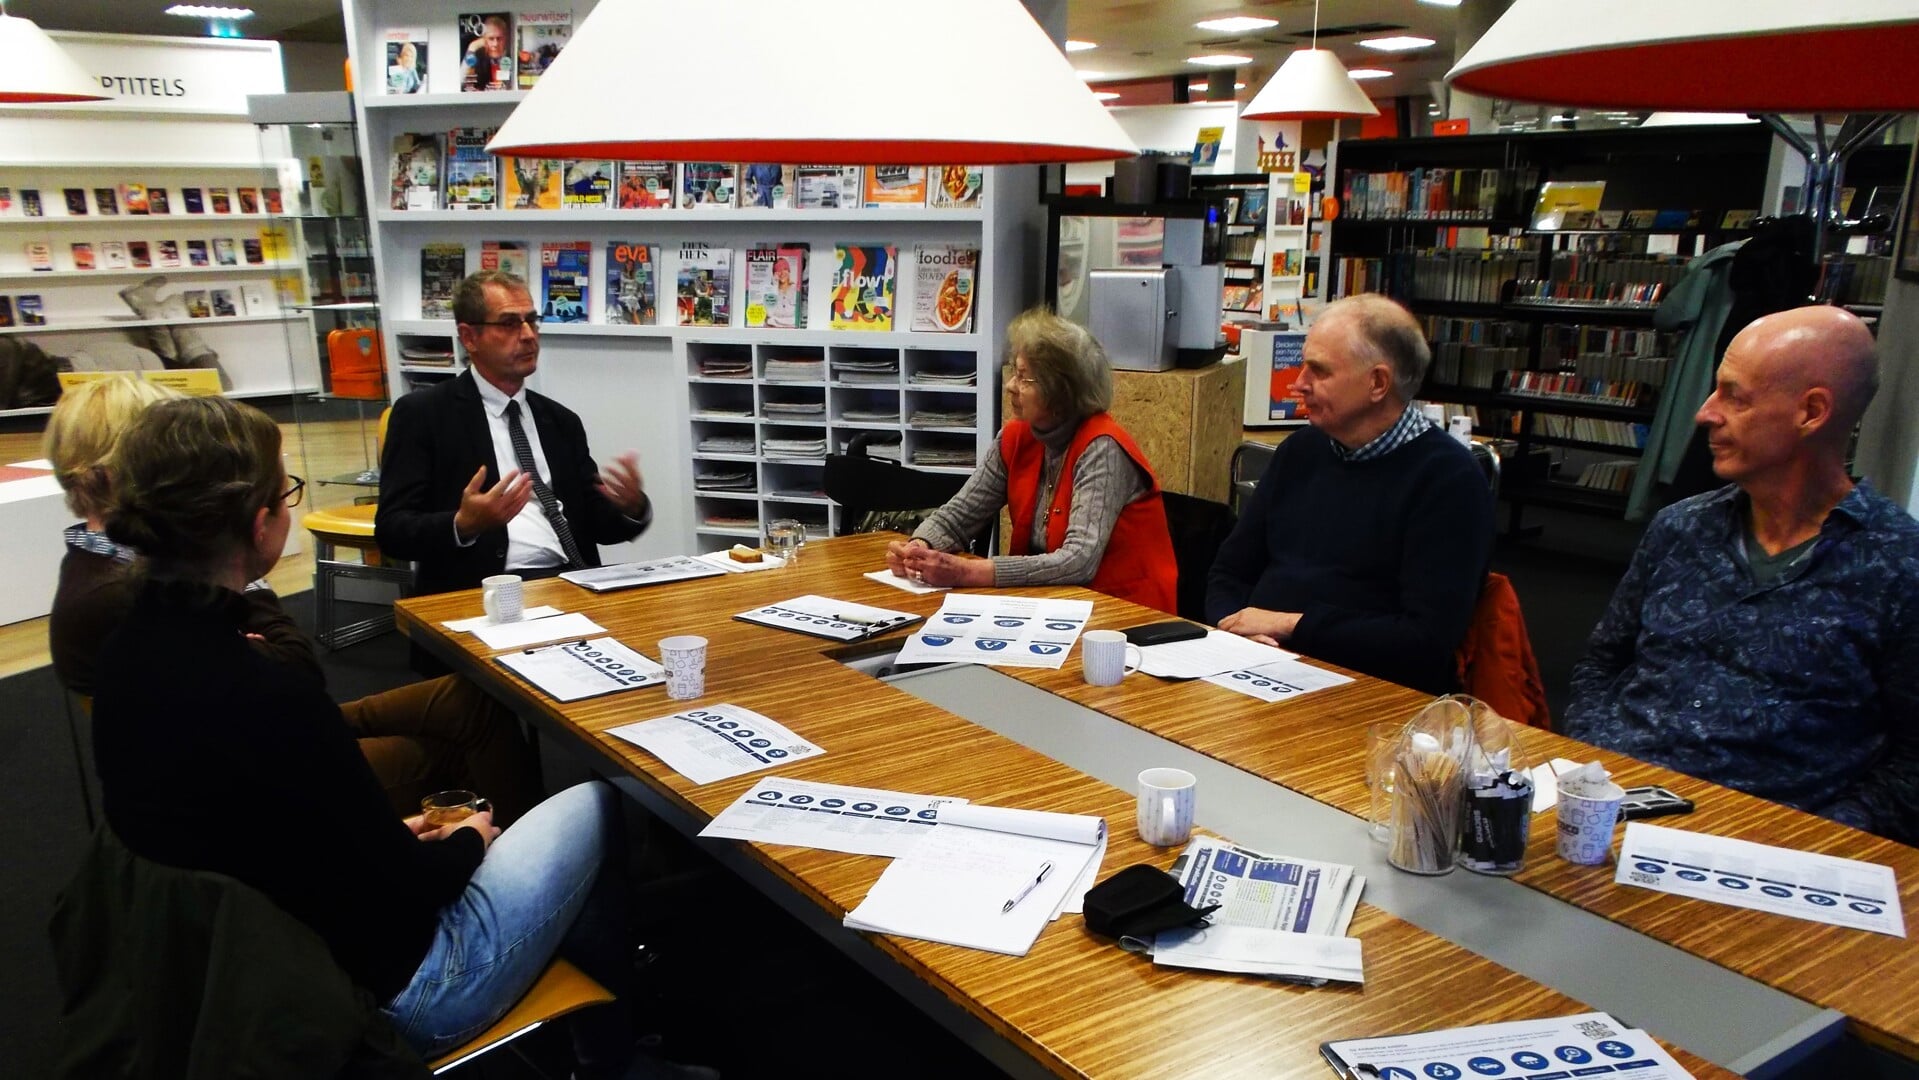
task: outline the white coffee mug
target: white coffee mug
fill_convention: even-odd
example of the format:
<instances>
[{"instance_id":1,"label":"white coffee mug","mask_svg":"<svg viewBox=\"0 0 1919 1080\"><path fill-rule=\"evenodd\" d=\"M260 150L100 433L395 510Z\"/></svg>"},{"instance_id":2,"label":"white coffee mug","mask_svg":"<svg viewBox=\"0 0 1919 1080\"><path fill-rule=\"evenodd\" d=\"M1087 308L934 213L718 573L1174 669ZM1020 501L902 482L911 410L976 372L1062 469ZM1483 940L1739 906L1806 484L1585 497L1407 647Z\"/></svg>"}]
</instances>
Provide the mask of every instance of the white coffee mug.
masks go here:
<instances>
[{"instance_id":1,"label":"white coffee mug","mask_svg":"<svg viewBox=\"0 0 1919 1080\"><path fill-rule=\"evenodd\" d=\"M1123 632L1110 630L1086 631L1081 637L1081 659L1083 676L1086 683L1097 686L1110 686L1119 684L1124 676L1136 672L1144 661L1139 648L1127 641Z\"/></svg>"},{"instance_id":2,"label":"white coffee mug","mask_svg":"<svg viewBox=\"0 0 1919 1080\"><path fill-rule=\"evenodd\" d=\"M1174 768L1151 768L1138 775L1137 827L1142 840L1159 848L1185 844L1192 836L1196 803L1196 777L1188 771Z\"/></svg>"},{"instance_id":3,"label":"white coffee mug","mask_svg":"<svg viewBox=\"0 0 1919 1080\"><path fill-rule=\"evenodd\" d=\"M484 578L481 583L483 591L482 598L483 608L489 620L495 624L517 622L523 618L523 580L519 575L501 574Z\"/></svg>"},{"instance_id":4,"label":"white coffee mug","mask_svg":"<svg viewBox=\"0 0 1919 1080\"><path fill-rule=\"evenodd\" d=\"M704 672L708 643L706 638L694 635L680 635L662 639L659 643L660 663L665 668L668 697L674 700L687 700L699 697L704 693Z\"/></svg>"}]
</instances>

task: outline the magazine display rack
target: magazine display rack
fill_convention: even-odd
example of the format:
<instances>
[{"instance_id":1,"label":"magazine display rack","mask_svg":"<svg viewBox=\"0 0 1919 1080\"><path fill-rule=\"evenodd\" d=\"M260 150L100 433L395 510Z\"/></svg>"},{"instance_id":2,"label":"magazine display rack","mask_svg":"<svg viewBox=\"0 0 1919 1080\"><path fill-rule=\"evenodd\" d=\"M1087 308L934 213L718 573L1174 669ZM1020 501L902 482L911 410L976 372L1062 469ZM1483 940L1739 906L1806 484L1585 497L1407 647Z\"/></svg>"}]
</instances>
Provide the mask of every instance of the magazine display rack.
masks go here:
<instances>
[{"instance_id":1,"label":"magazine display rack","mask_svg":"<svg viewBox=\"0 0 1919 1080\"><path fill-rule=\"evenodd\" d=\"M547 309L540 368L531 385L580 413L599 456L637 449L656 521L646 535L610 558L639 558L724 548L762 535L767 521L797 517L818 534L845 525L823 491L824 458L860 432L880 431L876 453L894 452L912 466L969 473L989 445L997 420L999 345L1005 324L1038 294L1020 237L1038 232L1037 169L995 168L956 174L849 170L843 183L825 174L742 163L609 163L501 160L493 172L473 149L524 98L522 62L512 90L467 90L470 5L428 0L401 5L354 0L345 9L363 119L362 144L392 392L461 370L446 293L462 274L497 265L523 272L535 301ZM952 256L952 249L978 249L969 284L947 264L918 263ZM891 264L891 315L884 290L836 287L836 281L870 279ZM509 22L509 31L535 30L546 49L567 30ZM648 290L619 269L639 251ZM942 329L914 330L916 305L941 320ZM592 7L581 2L571 8L575 29Z\"/></svg>"}]
</instances>

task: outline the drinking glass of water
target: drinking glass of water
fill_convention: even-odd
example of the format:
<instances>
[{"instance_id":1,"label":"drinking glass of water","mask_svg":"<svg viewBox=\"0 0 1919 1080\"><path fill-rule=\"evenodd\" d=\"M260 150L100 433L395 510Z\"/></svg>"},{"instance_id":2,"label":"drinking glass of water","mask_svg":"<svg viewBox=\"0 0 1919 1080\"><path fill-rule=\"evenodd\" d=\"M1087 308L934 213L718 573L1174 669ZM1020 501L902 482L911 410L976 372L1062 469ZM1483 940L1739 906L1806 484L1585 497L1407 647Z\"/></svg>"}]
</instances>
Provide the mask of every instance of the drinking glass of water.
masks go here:
<instances>
[{"instance_id":1,"label":"drinking glass of water","mask_svg":"<svg viewBox=\"0 0 1919 1080\"><path fill-rule=\"evenodd\" d=\"M781 559L784 565L791 566L804 543L805 537L804 525L796 519L775 519L768 523L766 533L767 544L766 549L769 553Z\"/></svg>"}]
</instances>

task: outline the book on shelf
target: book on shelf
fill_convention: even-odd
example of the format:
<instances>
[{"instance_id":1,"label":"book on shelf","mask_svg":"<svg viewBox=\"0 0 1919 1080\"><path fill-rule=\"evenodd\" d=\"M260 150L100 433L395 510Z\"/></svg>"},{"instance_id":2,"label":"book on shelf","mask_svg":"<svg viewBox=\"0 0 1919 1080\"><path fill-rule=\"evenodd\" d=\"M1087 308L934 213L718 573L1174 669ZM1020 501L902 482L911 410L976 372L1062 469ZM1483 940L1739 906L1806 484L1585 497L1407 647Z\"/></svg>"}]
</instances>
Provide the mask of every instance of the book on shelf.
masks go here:
<instances>
[{"instance_id":1,"label":"book on shelf","mask_svg":"<svg viewBox=\"0 0 1919 1080\"><path fill-rule=\"evenodd\" d=\"M36 218L44 216L44 210L39 190L32 188L21 188L19 193L22 215L26 217Z\"/></svg>"},{"instance_id":2,"label":"book on shelf","mask_svg":"<svg viewBox=\"0 0 1919 1080\"><path fill-rule=\"evenodd\" d=\"M1606 186L1605 181L1551 181L1541 184L1531 216L1531 228L1542 230L1580 229L1590 227L1593 214L1599 210Z\"/></svg>"},{"instance_id":3,"label":"book on shelf","mask_svg":"<svg viewBox=\"0 0 1919 1080\"><path fill-rule=\"evenodd\" d=\"M467 92L490 92L516 89L515 57L512 45L512 15L506 12L459 13L457 20L462 67L461 90Z\"/></svg>"},{"instance_id":4,"label":"book on shelf","mask_svg":"<svg viewBox=\"0 0 1919 1080\"><path fill-rule=\"evenodd\" d=\"M181 293L188 317L193 318L208 318L212 315L208 291L201 289L185 290Z\"/></svg>"},{"instance_id":5,"label":"book on shelf","mask_svg":"<svg viewBox=\"0 0 1919 1080\"><path fill-rule=\"evenodd\" d=\"M10 186L0 186L0 217L11 217L16 215L19 209L13 190Z\"/></svg>"},{"instance_id":6,"label":"book on shelf","mask_svg":"<svg viewBox=\"0 0 1919 1080\"><path fill-rule=\"evenodd\" d=\"M4 294L0 294L0 328L9 328L14 326L15 322L12 298Z\"/></svg>"},{"instance_id":7,"label":"book on shelf","mask_svg":"<svg viewBox=\"0 0 1919 1080\"><path fill-rule=\"evenodd\" d=\"M606 246L607 284L604 313L605 323L627 325L654 325L658 323L657 256L654 247L640 242L609 242Z\"/></svg>"},{"instance_id":8,"label":"book on shelf","mask_svg":"<svg viewBox=\"0 0 1919 1080\"><path fill-rule=\"evenodd\" d=\"M203 189L196 187L182 187L181 192L181 200L185 212L189 214L203 214L205 210L205 202Z\"/></svg>"},{"instance_id":9,"label":"book on shelf","mask_svg":"<svg viewBox=\"0 0 1919 1080\"><path fill-rule=\"evenodd\" d=\"M157 266L163 268L176 268L182 265L182 261L178 243L172 239L163 239L155 242L155 261Z\"/></svg>"},{"instance_id":10,"label":"book on shelf","mask_svg":"<svg viewBox=\"0 0 1919 1080\"><path fill-rule=\"evenodd\" d=\"M460 127L450 129L445 136L446 157L445 168L445 208L449 210L492 210L498 206L498 187L499 159L486 151L486 145L498 130L490 127Z\"/></svg>"},{"instance_id":11,"label":"book on shelf","mask_svg":"<svg viewBox=\"0 0 1919 1080\"><path fill-rule=\"evenodd\" d=\"M233 239L224 237L212 239L212 249L216 263L220 265L229 266L238 264L237 249Z\"/></svg>"},{"instance_id":12,"label":"book on shelf","mask_svg":"<svg viewBox=\"0 0 1919 1080\"><path fill-rule=\"evenodd\" d=\"M289 260L294 256L295 251L290 233L284 226L274 224L261 227L258 234L264 261L278 262Z\"/></svg>"},{"instance_id":13,"label":"book on shelf","mask_svg":"<svg viewBox=\"0 0 1919 1080\"><path fill-rule=\"evenodd\" d=\"M259 189L252 187L238 187L236 191L238 212L242 214L255 215L261 213L261 206L259 194Z\"/></svg>"},{"instance_id":14,"label":"book on shelf","mask_svg":"<svg viewBox=\"0 0 1919 1080\"><path fill-rule=\"evenodd\" d=\"M209 188L207 195L210 208L213 214L228 214L232 212L231 198L229 189L222 187Z\"/></svg>"},{"instance_id":15,"label":"book on shelf","mask_svg":"<svg viewBox=\"0 0 1919 1080\"><path fill-rule=\"evenodd\" d=\"M134 215L147 215L150 211L146 186L135 183L120 184L119 192L121 206L125 214Z\"/></svg>"},{"instance_id":16,"label":"book on shelf","mask_svg":"<svg viewBox=\"0 0 1919 1080\"><path fill-rule=\"evenodd\" d=\"M951 165L930 170L927 206L939 209L976 209L980 207L985 183L985 170L979 166Z\"/></svg>"},{"instance_id":17,"label":"book on shelf","mask_svg":"<svg viewBox=\"0 0 1919 1080\"><path fill-rule=\"evenodd\" d=\"M949 244L921 244L914 246L913 312L910 329L917 332L968 333L972 331L980 250L977 246Z\"/></svg>"},{"instance_id":18,"label":"book on shelf","mask_svg":"<svg viewBox=\"0 0 1919 1080\"><path fill-rule=\"evenodd\" d=\"M731 207L737 205L737 166L732 163L710 162L685 162L680 165L680 204L682 208Z\"/></svg>"},{"instance_id":19,"label":"book on shelf","mask_svg":"<svg viewBox=\"0 0 1919 1080\"><path fill-rule=\"evenodd\" d=\"M1623 225L1625 211L1615 209L1595 211L1592 216L1592 227L1601 230L1617 230Z\"/></svg>"},{"instance_id":20,"label":"book on shelf","mask_svg":"<svg viewBox=\"0 0 1919 1080\"><path fill-rule=\"evenodd\" d=\"M164 187L148 186L146 190L149 213L153 215L169 215L171 211L168 190Z\"/></svg>"},{"instance_id":21,"label":"book on shelf","mask_svg":"<svg viewBox=\"0 0 1919 1080\"><path fill-rule=\"evenodd\" d=\"M66 188L62 191L68 216L85 216L88 212L87 198L85 190L81 188ZM9 191L9 201L11 196Z\"/></svg>"},{"instance_id":22,"label":"book on shelf","mask_svg":"<svg viewBox=\"0 0 1919 1080\"><path fill-rule=\"evenodd\" d=\"M261 316L267 314L266 294L263 286L253 283L240 285L240 296L246 314L250 316Z\"/></svg>"},{"instance_id":23,"label":"book on shelf","mask_svg":"<svg viewBox=\"0 0 1919 1080\"><path fill-rule=\"evenodd\" d=\"M136 240L127 242L128 252L132 262L132 268L139 269L151 268L153 264L149 242Z\"/></svg>"},{"instance_id":24,"label":"book on shelf","mask_svg":"<svg viewBox=\"0 0 1919 1080\"><path fill-rule=\"evenodd\" d=\"M483 271L492 270L510 274L523 280L528 280L529 264L526 244L521 241L484 241L481 247L479 269Z\"/></svg>"},{"instance_id":25,"label":"book on shelf","mask_svg":"<svg viewBox=\"0 0 1919 1080\"><path fill-rule=\"evenodd\" d=\"M562 195L561 190L564 177L564 163L554 159L526 158L508 158L503 161L504 196L502 204L506 209L521 210L560 210Z\"/></svg>"},{"instance_id":26,"label":"book on shelf","mask_svg":"<svg viewBox=\"0 0 1919 1080\"><path fill-rule=\"evenodd\" d=\"M789 165L751 163L741 166L740 205L745 208L793 208L796 199L795 166Z\"/></svg>"},{"instance_id":27,"label":"book on shelf","mask_svg":"<svg viewBox=\"0 0 1919 1080\"><path fill-rule=\"evenodd\" d=\"M421 250L421 270L420 283L421 315L422 319L449 319L453 317L452 302L454 292L459 282L465 275L466 249L464 243L456 241L437 241L424 244Z\"/></svg>"},{"instance_id":28,"label":"book on shelf","mask_svg":"<svg viewBox=\"0 0 1919 1080\"><path fill-rule=\"evenodd\" d=\"M186 242L186 249L189 265L197 267L204 267L210 265L209 250L207 241L203 239L191 239Z\"/></svg>"},{"instance_id":29,"label":"book on shelf","mask_svg":"<svg viewBox=\"0 0 1919 1080\"><path fill-rule=\"evenodd\" d=\"M383 35L385 66L385 93L406 95L425 93L428 84L429 36L427 30L414 28L396 28L386 30Z\"/></svg>"},{"instance_id":30,"label":"book on shelf","mask_svg":"<svg viewBox=\"0 0 1919 1080\"><path fill-rule=\"evenodd\" d=\"M232 290L227 288L215 288L208 291L212 315L216 317L231 317L239 314Z\"/></svg>"},{"instance_id":31,"label":"book on shelf","mask_svg":"<svg viewBox=\"0 0 1919 1080\"><path fill-rule=\"evenodd\" d=\"M245 262L249 265L260 265L266 261L263 241L257 237L248 237L241 240L241 249Z\"/></svg>"},{"instance_id":32,"label":"book on shelf","mask_svg":"<svg viewBox=\"0 0 1919 1080\"><path fill-rule=\"evenodd\" d=\"M676 295L677 324L683 326L731 326L730 301L732 249L690 242L680 247Z\"/></svg>"},{"instance_id":33,"label":"book on shelf","mask_svg":"<svg viewBox=\"0 0 1919 1080\"><path fill-rule=\"evenodd\" d=\"M910 206L924 206L927 199L926 166L878 165L864 168L863 203L866 208L878 208Z\"/></svg>"},{"instance_id":34,"label":"book on shelf","mask_svg":"<svg viewBox=\"0 0 1919 1080\"><path fill-rule=\"evenodd\" d=\"M612 206L615 163L606 160L585 159L566 162L562 194L562 207L568 210L603 210Z\"/></svg>"},{"instance_id":35,"label":"book on shelf","mask_svg":"<svg viewBox=\"0 0 1919 1080\"><path fill-rule=\"evenodd\" d=\"M752 246L745 252L745 325L750 328L801 329L806 327L807 271L809 244L793 244Z\"/></svg>"},{"instance_id":36,"label":"book on shelf","mask_svg":"<svg viewBox=\"0 0 1919 1080\"><path fill-rule=\"evenodd\" d=\"M795 183L797 191L797 204L799 209L857 209L862 205L864 169L859 166L800 165L795 167Z\"/></svg>"},{"instance_id":37,"label":"book on shelf","mask_svg":"<svg viewBox=\"0 0 1919 1080\"><path fill-rule=\"evenodd\" d=\"M1757 211L1750 209L1736 209L1725 211L1720 222L1720 228L1729 230L1749 228L1757 216Z\"/></svg>"},{"instance_id":38,"label":"book on shelf","mask_svg":"<svg viewBox=\"0 0 1919 1080\"><path fill-rule=\"evenodd\" d=\"M895 247L888 245L836 245L831 301L831 328L837 330L892 331L897 267Z\"/></svg>"},{"instance_id":39,"label":"book on shelf","mask_svg":"<svg viewBox=\"0 0 1919 1080\"><path fill-rule=\"evenodd\" d=\"M123 241L102 241L99 253L101 266L106 269L125 269L131 266L128 244Z\"/></svg>"},{"instance_id":40,"label":"book on shelf","mask_svg":"<svg viewBox=\"0 0 1919 1080\"><path fill-rule=\"evenodd\" d=\"M74 242L69 246L75 270L93 270L96 266L95 252L92 244L85 242Z\"/></svg>"},{"instance_id":41,"label":"book on shelf","mask_svg":"<svg viewBox=\"0 0 1919 1080\"><path fill-rule=\"evenodd\" d=\"M15 306L19 325L30 326L46 325L47 321L45 315L41 296L37 294L20 294L15 299Z\"/></svg>"},{"instance_id":42,"label":"book on shelf","mask_svg":"<svg viewBox=\"0 0 1919 1080\"><path fill-rule=\"evenodd\" d=\"M441 150L439 136L429 133L400 133L393 137L389 159L389 207L394 210L434 210L438 208ZM216 212L225 212L219 208L224 189L215 189Z\"/></svg>"},{"instance_id":43,"label":"book on shelf","mask_svg":"<svg viewBox=\"0 0 1919 1080\"><path fill-rule=\"evenodd\" d=\"M674 187L673 162L636 162L619 162L618 209L663 209L672 207Z\"/></svg>"},{"instance_id":44,"label":"book on shelf","mask_svg":"<svg viewBox=\"0 0 1919 1080\"><path fill-rule=\"evenodd\" d=\"M553 12L521 12L517 18L518 60L517 86L522 89L531 89L565 47L571 37L573 16L571 11Z\"/></svg>"},{"instance_id":45,"label":"book on shelf","mask_svg":"<svg viewBox=\"0 0 1919 1080\"><path fill-rule=\"evenodd\" d=\"M545 323L572 323L588 321L590 297L590 271L592 244L587 241L541 243L540 247L544 298L541 321Z\"/></svg>"},{"instance_id":46,"label":"book on shelf","mask_svg":"<svg viewBox=\"0 0 1919 1080\"><path fill-rule=\"evenodd\" d=\"M93 190L96 212L102 215L117 215L119 211L119 204L118 195L115 188L110 186L96 187Z\"/></svg>"},{"instance_id":47,"label":"book on shelf","mask_svg":"<svg viewBox=\"0 0 1919 1080\"><path fill-rule=\"evenodd\" d=\"M27 263L30 270L37 271L52 271L53 267L50 243L44 241L26 241L24 248Z\"/></svg>"}]
</instances>

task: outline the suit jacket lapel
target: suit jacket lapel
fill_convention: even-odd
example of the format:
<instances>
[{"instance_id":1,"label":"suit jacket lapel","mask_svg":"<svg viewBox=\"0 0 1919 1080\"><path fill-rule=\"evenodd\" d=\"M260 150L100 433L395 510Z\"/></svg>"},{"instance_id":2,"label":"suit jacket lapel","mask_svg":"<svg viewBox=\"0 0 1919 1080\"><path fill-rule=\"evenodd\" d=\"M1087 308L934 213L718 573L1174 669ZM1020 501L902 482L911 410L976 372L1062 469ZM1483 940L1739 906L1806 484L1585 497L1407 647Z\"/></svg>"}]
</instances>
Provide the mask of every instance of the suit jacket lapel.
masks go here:
<instances>
[{"instance_id":1,"label":"suit jacket lapel","mask_svg":"<svg viewBox=\"0 0 1919 1080\"><path fill-rule=\"evenodd\" d=\"M470 367L456 378L453 395L458 404L456 410L457 430L468 448L468 454L454 460L479 460L491 463L492 469L485 484L488 488L497 483L506 470L496 458L487 414L475 382L478 377ZM470 475L459 478L462 488Z\"/></svg>"}]
</instances>

